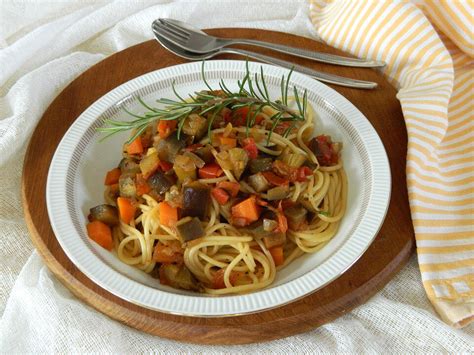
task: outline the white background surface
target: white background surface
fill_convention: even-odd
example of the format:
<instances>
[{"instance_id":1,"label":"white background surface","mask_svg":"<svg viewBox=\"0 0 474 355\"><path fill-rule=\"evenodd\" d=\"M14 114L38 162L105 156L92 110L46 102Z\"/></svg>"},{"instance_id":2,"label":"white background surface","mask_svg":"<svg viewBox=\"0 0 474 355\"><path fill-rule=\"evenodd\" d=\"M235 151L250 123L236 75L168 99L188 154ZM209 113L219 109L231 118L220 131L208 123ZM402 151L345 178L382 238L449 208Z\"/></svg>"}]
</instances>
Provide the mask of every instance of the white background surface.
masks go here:
<instances>
[{"instance_id":1,"label":"white background surface","mask_svg":"<svg viewBox=\"0 0 474 355\"><path fill-rule=\"evenodd\" d=\"M20 195L20 183L22 164L27 142L37 122L48 105L63 88L83 71L112 53L151 38L150 24L156 17L171 17L190 22L201 27L247 27L271 29L294 33L313 38L317 36L308 17L308 6L304 1L262 1L256 4L235 1L117 2L23 2L1 1L0 6L0 260L0 352L78 352L91 351L114 352L187 352L272 351L285 353L310 351L315 352L337 351L390 353L410 351L425 351L462 352L474 351L474 325L461 330L452 329L438 318L425 295L415 257L387 286L367 303L333 322L307 333L263 344L227 347L208 347L180 343L148 335L122 325L95 311L78 300L56 280L44 265L31 244L23 217Z\"/></svg>"}]
</instances>

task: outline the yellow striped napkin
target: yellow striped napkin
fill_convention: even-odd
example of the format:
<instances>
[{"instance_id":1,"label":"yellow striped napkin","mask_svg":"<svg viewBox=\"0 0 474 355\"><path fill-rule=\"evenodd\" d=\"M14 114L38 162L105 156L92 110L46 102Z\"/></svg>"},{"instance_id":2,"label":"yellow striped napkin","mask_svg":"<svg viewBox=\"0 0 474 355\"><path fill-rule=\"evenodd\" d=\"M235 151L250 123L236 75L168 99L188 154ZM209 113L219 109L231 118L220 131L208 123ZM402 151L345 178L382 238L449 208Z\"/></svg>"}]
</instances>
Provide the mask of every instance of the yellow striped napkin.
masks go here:
<instances>
[{"instance_id":1,"label":"yellow striped napkin","mask_svg":"<svg viewBox=\"0 0 474 355\"><path fill-rule=\"evenodd\" d=\"M465 326L474 320L474 121L473 97L474 71L473 1L460 1L428 0L412 2L402 1L371 1L311 0L311 19L322 39L330 45L342 49L359 57L377 58L388 63L385 73L399 90L397 96L401 103L408 133L407 179L411 211L415 230L419 265L425 289L430 300L443 320L456 327Z\"/></svg>"}]
</instances>

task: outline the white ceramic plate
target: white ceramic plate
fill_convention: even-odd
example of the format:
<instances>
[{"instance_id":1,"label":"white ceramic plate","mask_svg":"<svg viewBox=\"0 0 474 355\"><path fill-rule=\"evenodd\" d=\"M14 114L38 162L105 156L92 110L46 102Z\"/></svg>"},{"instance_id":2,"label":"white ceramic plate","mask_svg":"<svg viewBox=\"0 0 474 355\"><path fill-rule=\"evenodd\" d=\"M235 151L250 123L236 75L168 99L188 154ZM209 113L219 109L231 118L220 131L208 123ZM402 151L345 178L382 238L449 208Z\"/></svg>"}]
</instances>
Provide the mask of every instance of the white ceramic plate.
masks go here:
<instances>
[{"instance_id":1,"label":"white ceramic plate","mask_svg":"<svg viewBox=\"0 0 474 355\"><path fill-rule=\"evenodd\" d=\"M349 192L347 210L336 236L319 252L302 256L278 273L274 284L263 290L249 294L214 297L175 289L160 285L159 281L142 272L119 261L115 254L106 251L88 238L85 227L89 208L103 203L103 179L106 172L117 165L121 157L122 144L128 138L128 134L116 135L100 143L101 134L96 132L96 128L102 126L104 119L131 119L121 108L125 107L134 112L142 111L136 100L137 95L150 103L161 97L174 97L170 84L175 81L177 90L182 96L205 89L201 76L201 62L170 67L146 74L121 85L98 100L80 115L64 136L55 153L49 171L47 185L47 204L50 221L57 239L67 255L80 270L100 286L121 298L150 309L182 315L218 317L256 312L276 307L296 300L320 288L334 280L352 265L368 248L381 226L387 210L391 191L391 180L388 160L382 142L369 122L351 103L335 91L321 83L298 73L293 74L291 83L301 90L308 89L308 100L318 114L316 125L316 132L332 135L334 141L343 141L343 160L348 179ZM245 73L245 61L211 61L206 63L206 76L212 87L218 87L218 80L222 77L230 88L235 88L237 79L241 79ZM263 67L271 97L277 100L280 94L280 78L289 70L258 63L249 63L251 72L258 71Z\"/></svg>"}]
</instances>

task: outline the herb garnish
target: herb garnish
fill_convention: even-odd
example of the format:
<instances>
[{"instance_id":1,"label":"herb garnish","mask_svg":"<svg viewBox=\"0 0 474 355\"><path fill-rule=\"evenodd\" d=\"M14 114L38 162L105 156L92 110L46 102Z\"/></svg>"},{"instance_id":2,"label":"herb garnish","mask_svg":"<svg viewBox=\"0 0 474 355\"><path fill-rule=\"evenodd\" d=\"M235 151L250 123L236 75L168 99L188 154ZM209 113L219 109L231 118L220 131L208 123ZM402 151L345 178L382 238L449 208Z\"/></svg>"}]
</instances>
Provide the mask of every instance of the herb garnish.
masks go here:
<instances>
[{"instance_id":1,"label":"herb garnish","mask_svg":"<svg viewBox=\"0 0 474 355\"><path fill-rule=\"evenodd\" d=\"M139 103L148 110L142 115L135 114L124 108L125 112L137 119L129 121L106 120L107 127L97 128L101 132L108 133L104 139L116 133L135 129L135 133L131 136L127 143L131 142L145 131L150 123L161 120L178 120L177 136L179 140L185 119L192 113L203 115L208 113L208 134L210 138L212 124L223 108L227 107L233 110L245 107L249 108L246 120L246 134L249 135L249 128L255 124L256 117L267 106L277 111L271 118L272 126L267 137L267 144L269 143L271 135L280 122L285 121L294 122L285 131L283 136L287 136L295 126L298 121L304 121L307 107L307 91L305 90L301 99L296 87L293 87L293 96L298 110L291 109L288 105L288 96L290 88L289 82L293 69L286 77L282 75L281 84L281 100L271 101L269 95L262 66L259 75L255 72L253 78L249 70L248 61L246 65L246 73L242 80L237 82L238 86L237 93L229 90L222 78L219 83L220 90L213 89L206 80L204 68L205 64L203 60L201 73L203 82L209 90L207 91L196 92L194 97L190 95L190 99L186 100L175 90L175 82L172 83L172 89L177 99L162 98L157 100L158 104L164 105L164 109L150 106L138 97Z\"/></svg>"}]
</instances>

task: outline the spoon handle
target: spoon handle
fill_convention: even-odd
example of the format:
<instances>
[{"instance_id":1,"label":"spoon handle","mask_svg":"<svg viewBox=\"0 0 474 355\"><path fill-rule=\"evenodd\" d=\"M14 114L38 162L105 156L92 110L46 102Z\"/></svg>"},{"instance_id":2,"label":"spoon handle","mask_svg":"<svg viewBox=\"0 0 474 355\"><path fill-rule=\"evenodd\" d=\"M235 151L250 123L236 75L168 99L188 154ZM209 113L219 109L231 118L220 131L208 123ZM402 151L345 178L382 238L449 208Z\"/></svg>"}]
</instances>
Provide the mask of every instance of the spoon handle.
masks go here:
<instances>
[{"instance_id":1,"label":"spoon handle","mask_svg":"<svg viewBox=\"0 0 474 355\"><path fill-rule=\"evenodd\" d=\"M358 80L320 72L303 66L279 59L261 54L245 50L230 48L223 48L217 52L220 53L226 53L237 54L249 57L266 63L283 67L289 69L293 69L298 72L308 75L319 81L331 84L362 89L372 89L377 87L377 83L374 82Z\"/></svg>"},{"instance_id":2,"label":"spoon handle","mask_svg":"<svg viewBox=\"0 0 474 355\"><path fill-rule=\"evenodd\" d=\"M277 44L254 40L246 39L230 39L228 40L222 39L226 45L243 44L257 46L274 50L279 52L296 56L316 61L330 64L354 67L364 67L368 68L373 67L383 67L387 64L381 61L366 59L352 58L314 51L313 51Z\"/></svg>"}]
</instances>

